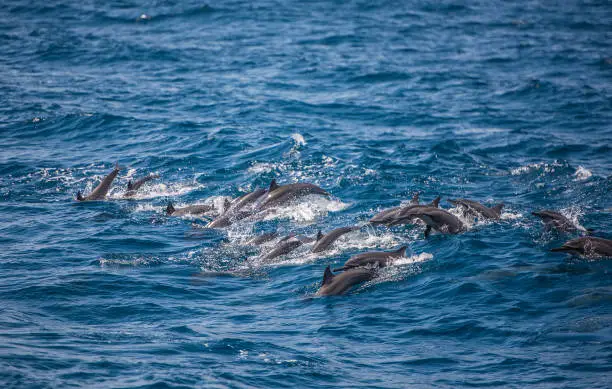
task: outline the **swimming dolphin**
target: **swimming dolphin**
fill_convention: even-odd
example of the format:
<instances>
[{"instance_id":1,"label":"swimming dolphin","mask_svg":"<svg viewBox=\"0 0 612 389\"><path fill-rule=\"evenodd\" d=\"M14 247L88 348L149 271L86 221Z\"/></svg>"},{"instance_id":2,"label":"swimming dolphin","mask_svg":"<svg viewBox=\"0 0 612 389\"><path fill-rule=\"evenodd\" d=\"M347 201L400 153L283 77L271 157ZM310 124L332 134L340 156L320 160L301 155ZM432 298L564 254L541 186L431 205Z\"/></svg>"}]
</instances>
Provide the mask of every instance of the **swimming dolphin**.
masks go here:
<instances>
[{"instance_id":1,"label":"swimming dolphin","mask_svg":"<svg viewBox=\"0 0 612 389\"><path fill-rule=\"evenodd\" d=\"M376 275L375 270L363 268L357 268L346 271L340 274L334 275L331 271L328 265L324 272L323 279L320 287L316 294L318 296L340 295L345 293L354 286L363 282L371 280Z\"/></svg>"},{"instance_id":2,"label":"swimming dolphin","mask_svg":"<svg viewBox=\"0 0 612 389\"><path fill-rule=\"evenodd\" d=\"M386 224L394 220L399 212L405 207L403 206L399 206L387 209L380 212L370 219L370 224ZM419 205L419 194L417 191L414 195L409 204L410 205Z\"/></svg>"},{"instance_id":3,"label":"swimming dolphin","mask_svg":"<svg viewBox=\"0 0 612 389\"><path fill-rule=\"evenodd\" d=\"M330 194L318 186L308 183L298 183L283 185L277 185L276 180L272 180L266 196L260 199L258 206L259 209L264 209L285 204L286 203L297 198L312 194L320 194L326 196Z\"/></svg>"},{"instance_id":4,"label":"swimming dolphin","mask_svg":"<svg viewBox=\"0 0 612 389\"><path fill-rule=\"evenodd\" d=\"M77 192L76 198L78 201L101 200L105 199L106 196L110 189L111 185L113 181L119 173L120 168L117 162L112 172L108 174L88 196L84 197L80 191Z\"/></svg>"},{"instance_id":5,"label":"swimming dolphin","mask_svg":"<svg viewBox=\"0 0 612 389\"><path fill-rule=\"evenodd\" d=\"M268 192L267 189L259 188L258 189L232 200L229 207L226 212L230 211L235 212L249 205L253 204L262 196Z\"/></svg>"},{"instance_id":6,"label":"swimming dolphin","mask_svg":"<svg viewBox=\"0 0 612 389\"><path fill-rule=\"evenodd\" d=\"M501 213L502 208L504 207L504 203L500 203L492 207L487 207L477 202L471 200L463 199L457 199L455 200L449 199L448 202L456 206L460 206L466 210L488 219L496 220L500 219Z\"/></svg>"},{"instance_id":7,"label":"swimming dolphin","mask_svg":"<svg viewBox=\"0 0 612 389\"><path fill-rule=\"evenodd\" d=\"M182 208L176 209L172 203L168 203L166 210L166 214L169 216L177 216L194 215L198 215L203 214L210 211L215 208L211 205L202 204L200 205L190 205Z\"/></svg>"},{"instance_id":8,"label":"swimming dolphin","mask_svg":"<svg viewBox=\"0 0 612 389\"><path fill-rule=\"evenodd\" d=\"M207 224L206 228L219 228L226 227L231 225L235 222L246 218L254 214L254 212L250 210L239 210L233 211L226 212L216 218Z\"/></svg>"},{"instance_id":9,"label":"swimming dolphin","mask_svg":"<svg viewBox=\"0 0 612 389\"><path fill-rule=\"evenodd\" d=\"M577 229L575 225L565 216L557 212L550 210L541 210L543 211L532 212L532 215L536 216L541 218L545 225L545 230L548 231L552 229L556 229L562 232L575 232Z\"/></svg>"},{"instance_id":10,"label":"swimming dolphin","mask_svg":"<svg viewBox=\"0 0 612 389\"><path fill-rule=\"evenodd\" d=\"M377 251L358 254L349 258L341 268L334 269L335 272L346 270L358 267L379 267L381 268L386 266L393 261L404 256L407 248L407 246L401 246L398 250L390 252L383 252Z\"/></svg>"},{"instance_id":11,"label":"swimming dolphin","mask_svg":"<svg viewBox=\"0 0 612 389\"><path fill-rule=\"evenodd\" d=\"M440 200L440 196L437 196L431 203L427 205L421 205L417 204L404 207L395 215L395 218L387 223L389 227L398 225L403 224L407 224L414 223L416 218L415 214L418 210L428 208L438 208Z\"/></svg>"},{"instance_id":12,"label":"swimming dolphin","mask_svg":"<svg viewBox=\"0 0 612 389\"><path fill-rule=\"evenodd\" d=\"M612 257L612 240L596 237L582 237L573 239L566 242L560 247L551 249L552 252L566 252L571 254L589 257Z\"/></svg>"},{"instance_id":13,"label":"swimming dolphin","mask_svg":"<svg viewBox=\"0 0 612 389\"><path fill-rule=\"evenodd\" d=\"M347 233L354 231L359 230L359 227L355 226L348 227L343 227L335 229L326 234L322 234L320 229L317 235L316 241L311 250L314 253L323 251L328 249L338 238Z\"/></svg>"},{"instance_id":14,"label":"swimming dolphin","mask_svg":"<svg viewBox=\"0 0 612 389\"><path fill-rule=\"evenodd\" d=\"M279 235L275 232L269 232L271 233L266 233L256 236L252 238L245 243L248 245L260 245L269 241L277 237Z\"/></svg>"},{"instance_id":15,"label":"swimming dolphin","mask_svg":"<svg viewBox=\"0 0 612 389\"><path fill-rule=\"evenodd\" d=\"M428 237L432 229L442 233L456 234L465 231L466 228L459 218L447 211L442 209L430 207L425 208L418 209L413 213L415 218L416 217L422 220L426 223L425 237Z\"/></svg>"},{"instance_id":16,"label":"swimming dolphin","mask_svg":"<svg viewBox=\"0 0 612 389\"><path fill-rule=\"evenodd\" d=\"M269 260L289 253L294 250L303 245L303 241L294 235L288 235L279 241L279 245L261 258L265 260Z\"/></svg>"},{"instance_id":17,"label":"swimming dolphin","mask_svg":"<svg viewBox=\"0 0 612 389\"><path fill-rule=\"evenodd\" d=\"M150 174L148 175L143 177L135 181L134 182L130 180L128 183L127 187L127 191L125 192L124 197L130 197L134 196L139 189L147 182L160 177L159 175L155 174Z\"/></svg>"},{"instance_id":18,"label":"swimming dolphin","mask_svg":"<svg viewBox=\"0 0 612 389\"><path fill-rule=\"evenodd\" d=\"M209 228L220 228L229 226L235 222L253 215L256 212L250 208L263 196L267 193L267 189L257 189L253 191L237 198L226 204L223 213L213 220L206 226Z\"/></svg>"}]
</instances>

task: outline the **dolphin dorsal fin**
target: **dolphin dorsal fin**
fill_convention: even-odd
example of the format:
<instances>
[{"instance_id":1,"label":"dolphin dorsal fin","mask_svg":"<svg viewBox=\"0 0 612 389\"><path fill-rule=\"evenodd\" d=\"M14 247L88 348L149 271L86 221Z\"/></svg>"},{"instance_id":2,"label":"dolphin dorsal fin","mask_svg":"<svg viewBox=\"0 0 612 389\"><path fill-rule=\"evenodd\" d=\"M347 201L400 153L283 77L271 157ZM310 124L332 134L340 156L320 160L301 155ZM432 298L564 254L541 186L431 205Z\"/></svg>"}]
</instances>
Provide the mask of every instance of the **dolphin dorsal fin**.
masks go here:
<instances>
[{"instance_id":1,"label":"dolphin dorsal fin","mask_svg":"<svg viewBox=\"0 0 612 389\"><path fill-rule=\"evenodd\" d=\"M419 203L419 192L416 192L413 196L410 202L410 205L418 205Z\"/></svg>"},{"instance_id":2,"label":"dolphin dorsal fin","mask_svg":"<svg viewBox=\"0 0 612 389\"><path fill-rule=\"evenodd\" d=\"M133 186L133 182L130 180L129 179L127 186L128 190L132 190Z\"/></svg>"},{"instance_id":3,"label":"dolphin dorsal fin","mask_svg":"<svg viewBox=\"0 0 612 389\"><path fill-rule=\"evenodd\" d=\"M404 246L400 247L397 251L396 249L396 253L400 254L401 256L405 256L406 250L407 250L407 246Z\"/></svg>"},{"instance_id":4,"label":"dolphin dorsal fin","mask_svg":"<svg viewBox=\"0 0 612 389\"><path fill-rule=\"evenodd\" d=\"M316 237L316 241L318 241L324 237L324 235L321 230L319 230Z\"/></svg>"},{"instance_id":5,"label":"dolphin dorsal fin","mask_svg":"<svg viewBox=\"0 0 612 389\"><path fill-rule=\"evenodd\" d=\"M76 195L76 199L79 201L83 201L84 199L82 195L82 192L80 191L78 191Z\"/></svg>"},{"instance_id":6,"label":"dolphin dorsal fin","mask_svg":"<svg viewBox=\"0 0 612 389\"><path fill-rule=\"evenodd\" d=\"M331 269L329 265L325 269L321 286L327 285L327 284L331 283L333 279L335 276L331 271Z\"/></svg>"},{"instance_id":7,"label":"dolphin dorsal fin","mask_svg":"<svg viewBox=\"0 0 612 389\"><path fill-rule=\"evenodd\" d=\"M170 215L175 212L175 209L172 203L170 202L169 202L167 207L166 210L167 215Z\"/></svg>"},{"instance_id":8,"label":"dolphin dorsal fin","mask_svg":"<svg viewBox=\"0 0 612 389\"><path fill-rule=\"evenodd\" d=\"M227 198L225 198L223 206L223 210L224 212L228 210L231 204L231 201Z\"/></svg>"},{"instance_id":9,"label":"dolphin dorsal fin","mask_svg":"<svg viewBox=\"0 0 612 389\"><path fill-rule=\"evenodd\" d=\"M498 213L501 213L501 211L505 204L504 203L500 203L496 205L491 209Z\"/></svg>"},{"instance_id":10,"label":"dolphin dorsal fin","mask_svg":"<svg viewBox=\"0 0 612 389\"><path fill-rule=\"evenodd\" d=\"M277 180L273 179L270 184L268 191L269 193L277 189L279 186L276 181Z\"/></svg>"},{"instance_id":11,"label":"dolphin dorsal fin","mask_svg":"<svg viewBox=\"0 0 612 389\"><path fill-rule=\"evenodd\" d=\"M439 203L441 199L440 196L436 197L430 204L431 208L432 207L438 208L439 207Z\"/></svg>"}]
</instances>

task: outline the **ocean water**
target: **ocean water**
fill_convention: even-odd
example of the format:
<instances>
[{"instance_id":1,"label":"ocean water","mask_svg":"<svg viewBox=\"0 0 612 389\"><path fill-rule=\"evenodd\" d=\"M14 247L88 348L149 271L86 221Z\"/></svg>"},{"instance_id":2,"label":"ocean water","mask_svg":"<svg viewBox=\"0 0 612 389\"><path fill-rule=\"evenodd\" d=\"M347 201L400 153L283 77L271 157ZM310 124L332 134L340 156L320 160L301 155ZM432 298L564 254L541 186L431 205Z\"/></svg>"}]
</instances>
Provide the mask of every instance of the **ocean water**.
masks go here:
<instances>
[{"instance_id":1,"label":"ocean water","mask_svg":"<svg viewBox=\"0 0 612 389\"><path fill-rule=\"evenodd\" d=\"M612 7L609 1L460 2L455 0L315 2L279 1L45 1L3 0L0 14L0 385L5 388L186 388L190 387L267 388L448 388L469 387L610 388L612 381L612 260L582 260L547 251L574 235L546 234L530 211L555 208L598 236L610 238L612 202ZM223 203L223 199L266 185L275 177L281 183L312 182L330 191L332 198L309 197L259 221L250 220L219 231L192 227L206 220L165 217L165 204ZM417 190L424 201L462 197L507 205L500 222L468 221L469 230L461 235L423 237L423 227L372 228L364 225L375 212L408 201ZM369 250L389 250L408 244L408 256L345 296L315 298L326 265L339 266L352 255ZM317 231L355 224L365 227L342 238L330 252L312 255L307 245L272 263L259 260L259 250L241 244L261 230L314 236ZM75 192L91 190L116 162L125 167L105 202L76 203ZM128 180L152 172L161 176L131 201L123 198Z\"/></svg>"}]
</instances>

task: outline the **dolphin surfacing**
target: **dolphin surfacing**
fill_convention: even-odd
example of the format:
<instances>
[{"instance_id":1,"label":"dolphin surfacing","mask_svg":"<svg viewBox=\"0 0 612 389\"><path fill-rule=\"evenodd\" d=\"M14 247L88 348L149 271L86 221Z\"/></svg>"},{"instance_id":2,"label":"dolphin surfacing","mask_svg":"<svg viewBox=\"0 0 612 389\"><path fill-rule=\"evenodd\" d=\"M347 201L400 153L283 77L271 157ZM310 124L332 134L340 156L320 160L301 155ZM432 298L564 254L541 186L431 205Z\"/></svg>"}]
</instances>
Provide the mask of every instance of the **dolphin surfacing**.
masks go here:
<instances>
[{"instance_id":1,"label":"dolphin surfacing","mask_svg":"<svg viewBox=\"0 0 612 389\"><path fill-rule=\"evenodd\" d=\"M542 210L540 211L532 212L532 215L536 216L542 219L542 220L545 225L545 230L548 231L555 229L561 232L573 232L577 231L577 227L566 217L560 213L555 211L549 210Z\"/></svg>"},{"instance_id":2,"label":"dolphin surfacing","mask_svg":"<svg viewBox=\"0 0 612 389\"><path fill-rule=\"evenodd\" d=\"M395 207L384 210L380 212L370 219L370 223L375 225L378 224L387 224L391 222L397 218L398 213L402 211L405 207L400 205L400 206ZM419 192L416 192L413 196L408 206L419 205Z\"/></svg>"},{"instance_id":3,"label":"dolphin surfacing","mask_svg":"<svg viewBox=\"0 0 612 389\"><path fill-rule=\"evenodd\" d=\"M466 199L458 199L454 200L450 199L447 201L453 205L462 207L466 211L488 219L499 220L501 216L501 211L504 206L504 203L500 203L492 207L488 207L478 202Z\"/></svg>"},{"instance_id":4,"label":"dolphin surfacing","mask_svg":"<svg viewBox=\"0 0 612 389\"><path fill-rule=\"evenodd\" d=\"M389 252L383 252L377 251L358 254L353 256L346 261L343 267L334 269L334 272L350 270L351 269L361 267L376 267L381 268L388 265L398 258L404 257L408 246L401 246L398 250Z\"/></svg>"},{"instance_id":5,"label":"dolphin surfacing","mask_svg":"<svg viewBox=\"0 0 612 389\"><path fill-rule=\"evenodd\" d=\"M166 214L169 216L175 216L196 215L200 215L209 212L215 208L211 205L202 204L200 205L191 205L181 208L175 208L172 203L168 203L166 210Z\"/></svg>"},{"instance_id":6,"label":"dolphin surfacing","mask_svg":"<svg viewBox=\"0 0 612 389\"><path fill-rule=\"evenodd\" d=\"M108 174L88 196L83 197L80 191L77 192L76 199L79 201L104 200L110 189L111 185L113 181L117 176L120 170L121 169L117 163L116 163L114 168L112 172Z\"/></svg>"},{"instance_id":7,"label":"dolphin surfacing","mask_svg":"<svg viewBox=\"0 0 612 389\"><path fill-rule=\"evenodd\" d=\"M422 220L426 223L425 237L428 237L432 229L442 233L451 234L457 234L466 230L466 228L459 218L447 211L442 209L430 207L419 209L414 212L414 216Z\"/></svg>"},{"instance_id":8,"label":"dolphin surfacing","mask_svg":"<svg viewBox=\"0 0 612 389\"><path fill-rule=\"evenodd\" d=\"M276 180L272 180L268 189L267 195L258 201L257 207L261 210L286 204L287 203L298 198L313 194L319 194L325 196L329 196L329 193L316 185L308 183L298 183L283 185L277 185Z\"/></svg>"},{"instance_id":9,"label":"dolphin surfacing","mask_svg":"<svg viewBox=\"0 0 612 389\"><path fill-rule=\"evenodd\" d=\"M374 278L376 274L375 270L363 268L357 268L338 274L333 274L331 271L330 266L327 266L324 272L323 279L320 287L316 294L318 296L327 296L344 294L354 286L370 280Z\"/></svg>"},{"instance_id":10,"label":"dolphin surfacing","mask_svg":"<svg viewBox=\"0 0 612 389\"><path fill-rule=\"evenodd\" d=\"M160 177L158 174L150 174L148 175L143 177L135 181L129 181L127 186L127 190L124 195L124 197L133 197L142 186L147 182L156 179Z\"/></svg>"},{"instance_id":11,"label":"dolphin surfacing","mask_svg":"<svg viewBox=\"0 0 612 389\"><path fill-rule=\"evenodd\" d=\"M588 237L582 237L570 240L566 242L560 247L551 249L552 252L565 252L570 254L592 258L603 257L612 257L612 240L596 237L586 236Z\"/></svg>"},{"instance_id":12,"label":"dolphin surfacing","mask_svg":"<svg viewBox=\"0 0 612 389\"><path fill-rule=\"evenodd\" d=\"M335 241L343 235L350 232L355 231L360 229L356 226L350 226L348 227L341 227L333 230L326 234L322 234L320 229L317 235L316 241L311 250L314 253L324 251L328 249Z\"/></svg>"}]
</instances>

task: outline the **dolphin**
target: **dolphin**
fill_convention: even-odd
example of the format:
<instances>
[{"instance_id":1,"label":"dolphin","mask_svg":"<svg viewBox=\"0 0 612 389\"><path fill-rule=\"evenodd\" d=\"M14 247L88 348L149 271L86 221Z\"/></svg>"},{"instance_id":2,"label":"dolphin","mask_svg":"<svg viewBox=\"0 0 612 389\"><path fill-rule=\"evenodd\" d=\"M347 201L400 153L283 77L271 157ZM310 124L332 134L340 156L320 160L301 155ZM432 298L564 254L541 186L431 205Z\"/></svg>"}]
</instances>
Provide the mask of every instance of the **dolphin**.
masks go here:
<instances>
[{"instance_id":1,"label":"dolphin","mask_svg":"<svg viewBox=\"0 0 612 389\"><path fill-rule=\"evenodd\" d=\"M398 250L390 252L369 252L363 253L353 256L346 261L343 267L334 269L335 272L346 270L358 267L384 267L394 260L405 256L407 246L401 246Z\"/></svg>"},{"instance_id":2,"label":"dolphin","mask_svg":"<svg viewBox=\"0 0 612 389\"><path fill-rule=\"evenodd\" d=\"M240 210L245 207L254 203L262 196L268 192L267 189L259 188L251 192L241 196L233 200L232 201L226 211L236 212L236 211Z\"/></svg>"},{"instance_id":3,"label":"dolphin","mask_svg":"<svg viewBox=\"0 0 612 389\"><path fill-rule=\"evenodd\" d=\"M143 177L135 181L134 182L130 180L128 183L127 187L127 191L125 192L124 197L130 197L134 196L139 189L147 182L160 177L158 174L150 174L148 175Z\"/></svg>"},{"instance_id":4,"label":"dolphin","mask_svg":"<svg viewBox=\"0 0 612 389\"><path fill-rule=\"evenodd\" d=\"M425 237L428 237L432 229L442 233L456 234L465 231L466 228L459 218L447 211L442 209L430 207L417 209L413 212L414 216L422 220L426 223Z\"/></svg>"},{"instance_id":5,"label":"dolphin","mask_svg":"<svg viewBox=\"0 0 612 389\"><path fill-rule=\"evenodd\" d=\"M279 235L275 232L269 232L271 233L266 233L256 236L252 238L245 243L248 245L260 245L265 243L277 237Z\"/></svg>"},{"instance_id":6,"label":"dolphin","mask_svg":"<svg viewBox=\"0 0 612 389\"><path fill-rule=\"evenodd\" d=\"M323 280L319 289L315 295L319 296L342 295L354 286L363 282L368 281L375 277L376 274L374 270L363 268L357 268L335 275L331 271L330 266L327 266L323 276Z\"/></svg>"},{"instance_id":7,"label":"dolphin","mask_svg":"<svg viewBox=\"0 0 612 389\"><path fill-rule=\"evenodd\" d=\"M279 241L279 245L275 248L262 257L265 260L269 260L289 253L294 250L303 245L303 241L294 235L288 235Z\"/></svg>"},{"instance_id":8,"label":"dolphin","mask_svg":"<svg viewBox=\"0 0 612 389\"><path fill-rule=\"evenodd\" d=\"M415 213L419 210L427 208L438 208L440 200L440 196L437 196L431 203L427 205L420 205L418 204L414 205L410 205L402 209L396 214L395 218L387 223L387 227L396 226L396 225L413 223L416 217Z\"/></svg>"},{"instance_id":9,"label":"dolphin","mask_svg":"<svg viewBox=\"0 0 612 389\"><path fill-rule=\"evenodd\" d=\"M229 226L235 222L253 215L255 211L251 209L243 209L248 208L254 204L263 196L267 193L267 189L257 189L253 191L237 198L226 204L224 208L224 213L213 220L206 226L209 228L220 228Z\"/></svg>"},{"instance_id":10,"label":"dolphin","mask_svg":"<svg viewBox=\"0 0 612 389\"><path fill-rule=\"evenodd\" d=\"M455 200L449 199L448 202L456 206L460 206L466 210L488 219L496 220L500 219L501 213L502 208L504 207L504 203L500 203L492 207L487 207L477 202L471 200L463 199L457 199Z\"/></svg>"},{"instance_id":11,"label":"dolphin","mask_svg":"<svg viewBox=\"0 0 612 389\"><path fill-rule=\"evenodd\" d=\"M571 254L589 257L612 257L612 240L596 237L582 237L573 239L566 242L560 247L551 249L552 252L566 252Z\"/></svg>"},{"instance_id":12,"label":"dolphin","mask_svg":"<svg viewBox=\"0 0 612 389\"><path fill-rule=\"evenodd\" d=\"M316 241L311 250L314 253L324 251L328 249L338 238L345 234L349 232L355 231L360 229L360 227L354 226L347 227L341 227L333 230L326 234L324 234L319 230L318 235L317 233Z\"/></svg>"},{"instance_id":13,"label":"dolphin","mask_svg":"<svg viewBox=\"0 0 612 389\"><path fill-rule=\"evenodd\" d=\"M541 218L545 225L545 230L548 231L552 229L556 229L562 232L575 232L577 229L575 225L565 216L557 212L550 210L542 210L540 211L532 212L532 216L533 215Z\"/></svg>"},{"instance_id":14,"label":"dolphin","mask_svg":"<svg viewBox=\"0 0 612 389\"><path fill-rule=\"evenodd\" d=\"M285 204L290 201L311 194L320 194L328 197L330 194L318 186L308 183L298 183L283 185L278 185L273 179L268 189L267 195L259 200L257 206L260 210Z\"/></svg>"},{"instance_id":15,"label":"dolphin","mask_svg":"<svg viewBox=\"0 0 612 389\"><path fill-rule=\"evenodd\" d=\"M370 224L387 224L395 219L397 215L405 206L398 206L391 208L387 209L380 212L370 219ZM410 205L419 205L419 194L417 191L413 196L409 204Z\"/></svg>"},{"instance_id":16,"label":"dolphin","mask_svg":"<svg viewBox=\"0 0 612 389\"><path fill-rule=\"evenodd\" d=\"M119 165L116 163L114 168L112 172L108 174L88 196L84 197L80 191L77 192L76 199L79 201L100 200L104 200L110 188L113 181L119 173L120 169Z\"/></svg>"},{"instance_id":17,"label":"dolphin","mask_svg":"<svg viewBox=\"0 0 612 389\"><path fill-rule=\"evenodd\" d=\"M166 214L169 216L175 216L196 215L200 215L210 211L214 209L213 205L208 205L204 204L200 205L190 205L182 208L176 209L172 203L168 203L166 210Z\"/></svg>"},{"instance_id":18,"label":"dolphin","mask_svg":"<svg viewBox=\"0 0 612 389\"><path fill-rule=\"evenodd\" d=\"M239 210L232 212L233 211L226 212L216 218L207 224L206 228L220 228L229 226L235 222L246 218L254 214L254 212L249 210Z\"/></svg>"}]
</instances>

